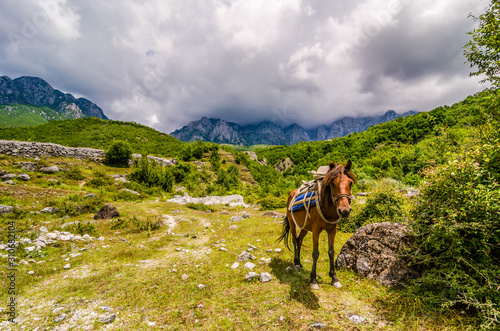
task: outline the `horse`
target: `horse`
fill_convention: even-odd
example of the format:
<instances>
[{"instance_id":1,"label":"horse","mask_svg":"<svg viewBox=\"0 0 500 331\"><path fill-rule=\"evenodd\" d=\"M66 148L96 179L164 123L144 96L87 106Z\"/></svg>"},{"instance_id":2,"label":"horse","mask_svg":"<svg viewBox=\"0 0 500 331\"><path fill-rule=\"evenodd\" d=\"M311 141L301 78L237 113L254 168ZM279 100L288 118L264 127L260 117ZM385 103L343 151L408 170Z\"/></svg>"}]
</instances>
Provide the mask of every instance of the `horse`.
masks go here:
<instances>
[{"instance_id":1,"label":"horse","mask_svg":"<svg viewBox=\"0 0 500 331\"><path fill-rule=\"evenodd\" d=\"M351 211L350 203L352 198L351 189L353 183L356 183L356 176L351 172L352 163L349 159L345 166L333 162L329 164L329 169L318 186L318 192L319 198L315 205L308 210L301 210L292 212L291 203L299 189L296 189L289 194L287 206L287 212L282 224L283 228L282 233L278 241L284 240L286 247L291 251L289 245L289 234L291 234L294 250L294 267L297 269L304 268L300 262L300 252L304 237L308 232L312 232L313 240L313 263L310 278L310 287L315 290L320 289L316 277L316 267L319 254L318 245L320 233L324 230L328 233L328 253L330 264L329 276L333 279L331 283L335 288L341 288L342 286L336 275L334 267L334 242L337 229L337 225L340 219L348 217ZM299 236L296 235L297 226L300 230Z\"/></svg>"}]
</instances>

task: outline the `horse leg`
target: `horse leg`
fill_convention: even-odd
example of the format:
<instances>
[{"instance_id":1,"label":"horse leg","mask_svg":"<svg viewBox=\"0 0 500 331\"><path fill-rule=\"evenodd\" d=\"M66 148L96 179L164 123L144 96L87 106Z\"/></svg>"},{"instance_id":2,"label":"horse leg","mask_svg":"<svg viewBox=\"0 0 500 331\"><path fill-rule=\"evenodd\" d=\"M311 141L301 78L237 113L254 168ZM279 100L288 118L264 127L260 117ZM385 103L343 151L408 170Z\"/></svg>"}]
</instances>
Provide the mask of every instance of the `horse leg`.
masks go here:
<instances>
[{"instance_id":1,"label":"horse leg","mask_svg":"<svg viewBox=\"0 0 500 331\"><path fill-rule=\"evenodd\" d=\"M342 287L341 283L337 277L336 274L334 267L334 243L336 232L336 225L335 227L332 231L328 232L328 252L330 265L330 269L329 274L332 279L332 280L331 284L336 288L340 288Z\"/></svg>"},{"instance_id":2,"label":"horse leg","mask_svg":"<svg viewBox=\"0 0 500 331\"><path fill-rule=\"evenodd\" d=\"M294 263L295 270L296 269L298 270L303 268L302 264L300 262L300 254L301 248L303 241L304 238L307 233L307 231L303 230L301 230L297 239L296 238L297 246L295 250Z\"/></svg>"},{"instance_id":3,"label":"horse leg","mask_svg":"<svg viewBox=\"0 0 500 331\"><path fill-rule=\"evenodd\" d=\"M310 284L311 289L315 290L320 288L319 287L316 277L316 270L317 262L319 255L318 244L320 231L316 228L318 227L313 227L312 231L313 239L313 251L312 255L313 259L313 264L310 276L311 279Z\"/></svg>"}]
</instances>

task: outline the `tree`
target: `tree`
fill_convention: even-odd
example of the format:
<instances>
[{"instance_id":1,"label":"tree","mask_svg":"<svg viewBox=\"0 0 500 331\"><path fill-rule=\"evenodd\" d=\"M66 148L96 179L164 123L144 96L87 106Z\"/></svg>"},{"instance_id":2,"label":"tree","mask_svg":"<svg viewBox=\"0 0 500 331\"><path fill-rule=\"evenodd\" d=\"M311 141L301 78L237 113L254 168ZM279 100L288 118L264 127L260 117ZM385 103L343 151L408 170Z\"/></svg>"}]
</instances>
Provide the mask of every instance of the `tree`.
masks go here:
<instances>
[{"instance_id":1,"label":"tree","mask_svg":"<svg viewBox=\"0 0 500 331\"><path fill-rule=\"evenodd\" d=\"M109 165L120 166L128 166L128 161L132 155L132 150L130 146L127 142L121 141L115 141L110 147L107 151L105 157L106 161Z\"/></svg>"},{"instance_id":2,"label":"tree","mask_svg":"<svg viewBox=\"0 0 500 331\"><path fill-rule=\"evenodd\" d=\"M470 64L471 68L476 66L478 70L470 73L470 76L486 75L485 79L481 80L481 84L488 81L495 87L500 87L500 3L496 0L492 0L485 13L477 17L470 15L475 21L479 21L479 27L467 33L473 37L464 47L464 54Z\"/></svg>"}]
</instances>

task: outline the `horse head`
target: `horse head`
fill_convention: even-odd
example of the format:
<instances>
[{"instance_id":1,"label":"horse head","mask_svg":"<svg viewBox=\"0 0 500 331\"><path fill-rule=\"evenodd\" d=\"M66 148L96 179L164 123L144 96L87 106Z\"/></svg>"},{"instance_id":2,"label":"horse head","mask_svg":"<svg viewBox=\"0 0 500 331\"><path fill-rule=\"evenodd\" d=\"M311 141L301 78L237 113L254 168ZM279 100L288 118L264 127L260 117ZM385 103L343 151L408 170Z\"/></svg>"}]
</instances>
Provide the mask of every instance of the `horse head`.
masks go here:
<instances>
[{"instance_id":1,"label":"horse head","mask_svg":"<svg viewBox=\"0 0 500 331\"><path fill-rule=\"evenodd\" d=\"M345 166L331 162L330 165L330 169L325 176L323 180L323 184L325 191L331 193L326 198L331 200L336 209L339 218L344 218L348 217L351 211L350 203L352 198L351 189L353 183L356 183L356 176L351 172L352 163L349 159Z\"/></svg>"}]
</instances>

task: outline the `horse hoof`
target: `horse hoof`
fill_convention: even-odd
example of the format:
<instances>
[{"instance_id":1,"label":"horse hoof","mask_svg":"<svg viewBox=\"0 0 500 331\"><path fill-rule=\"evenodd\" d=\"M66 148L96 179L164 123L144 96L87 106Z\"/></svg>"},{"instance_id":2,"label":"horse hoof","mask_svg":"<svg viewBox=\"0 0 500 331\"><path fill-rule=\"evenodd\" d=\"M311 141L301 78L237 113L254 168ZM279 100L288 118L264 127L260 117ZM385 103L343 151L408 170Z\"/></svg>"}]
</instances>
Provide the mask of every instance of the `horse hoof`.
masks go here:
<instances>
[{"instance_id":1,"label":"horse hoof","mask_svg":"<svg viewBox=\"0 0 500 331\"><path fill-rule=\"evenodd\" d=\"M316 283L310 283L310 288L313 290L319 290L319 285Z\"/></svg>"},{"instance_id":2,"label":"horse hoof","mask_svg":"<svg viewBox=\"0 0 500 331\"><path fill-rule=\"evenodd\" d=\"M335 288L341 288L342 287L342 283L341 285L340 281L336 281L338 282L334 282L333 285Z\"/></svg>"}]
</instances>

